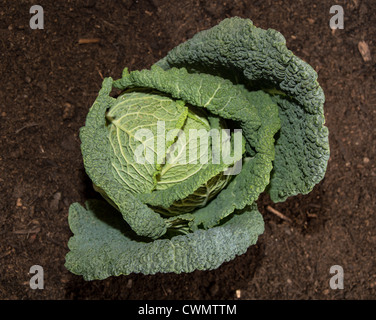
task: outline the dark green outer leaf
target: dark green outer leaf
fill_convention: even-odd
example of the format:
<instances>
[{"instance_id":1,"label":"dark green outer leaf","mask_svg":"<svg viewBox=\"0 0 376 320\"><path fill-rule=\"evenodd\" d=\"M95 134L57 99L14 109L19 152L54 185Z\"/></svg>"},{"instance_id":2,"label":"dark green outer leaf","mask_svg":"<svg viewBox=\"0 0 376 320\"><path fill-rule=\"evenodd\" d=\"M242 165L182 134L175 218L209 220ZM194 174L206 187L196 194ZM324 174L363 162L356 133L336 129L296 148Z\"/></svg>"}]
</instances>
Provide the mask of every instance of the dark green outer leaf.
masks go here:
<instances>
[{"instance_id":1,"label":"dark green outer leaf","mask_svg":"<svg viewBox=\"0 0 376 320\"><path fill-rule=\"evenodd\" d=\"M252 206L250 211L246 211L239 215L235 215L227 222L220 226L215 227L209 230L200 230L187 235L174 237L170 240L160 239L150 242L137 238L121 218L118 212L104 201L92 200L86 203L87 210L77 203L71 205L69 213L69 224L74 235L69 241L68 245L71 251L67 254L65 267L73 273L84 276L85 280L104 279L110 276L117 276L123 274L138 273L149 274L175 272L173 273L192 272L196 270L208 270L217 268L224 262L232 260L238 255L245 253L248 247L256 243L258 236L264 232L263 218L257 210L256 205Z\"/></svg>"},{"instance_id":2,"label":"dark green outer leaf","mask_svg":"<svg viewBox=\"0 0 376 320\"><path fill-rule=\"evenodd\" d=\"M274 136L280 128L280 124L277 106L267 94L261 91L246 92L247 97L252 104L256 106L261 123L260 128L249 137L246 138L253 141L253 146L257 152L254 157L245 159L241 173L235 177L228 187L217 196L216 200L210 203L205 207L195 212L195 220L190 224L194 228L200 225L205 228L209 228L219 223L225 217L230 214L236 209L242 209L247 204L251 204L256 201L261 193L263 192L270 181L270 175L273 167L272 162L274 159Z\"/></svg>"}]
</instances>

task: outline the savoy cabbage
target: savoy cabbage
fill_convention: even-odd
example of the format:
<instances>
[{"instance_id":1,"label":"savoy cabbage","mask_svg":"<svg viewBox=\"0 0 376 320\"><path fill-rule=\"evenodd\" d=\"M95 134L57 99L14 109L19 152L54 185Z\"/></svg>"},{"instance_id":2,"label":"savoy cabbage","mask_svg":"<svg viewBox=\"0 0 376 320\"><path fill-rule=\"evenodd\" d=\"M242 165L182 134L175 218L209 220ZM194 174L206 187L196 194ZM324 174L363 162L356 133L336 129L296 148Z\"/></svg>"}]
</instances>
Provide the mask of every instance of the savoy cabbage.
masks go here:
<instances>
[{"instance_id":1,"label":"savoy cabbage","mask_svg":"<svg viewBox=\"0 0 376 320\"><path fill-rule=\"evenodd\" d=\"M88 200L85 208L75 202L69 209L69 224L74 236L69 240L65 266L73 273L83 275L86 280L101 279L115 275L134 273L153 274L160 272L188 272L213 269L245 252L264 231L263 219L257 208L256 201L262 192L268 192L272 201L279 202L299 193L306 194L324 177L329 156L328 130L324 125L324 93L317 81L317 74L310 66L287 49L284 37L278 31L256 28L250 20L236 17L224 20L217 26L201 32L175 48L149 69L130 72L125 68L120 79L106 78L80 132L81 146L85 168L96 190L107 200ZM114 88L121 93L116 97L110 96Z\"/></svg>"}]
</instances>

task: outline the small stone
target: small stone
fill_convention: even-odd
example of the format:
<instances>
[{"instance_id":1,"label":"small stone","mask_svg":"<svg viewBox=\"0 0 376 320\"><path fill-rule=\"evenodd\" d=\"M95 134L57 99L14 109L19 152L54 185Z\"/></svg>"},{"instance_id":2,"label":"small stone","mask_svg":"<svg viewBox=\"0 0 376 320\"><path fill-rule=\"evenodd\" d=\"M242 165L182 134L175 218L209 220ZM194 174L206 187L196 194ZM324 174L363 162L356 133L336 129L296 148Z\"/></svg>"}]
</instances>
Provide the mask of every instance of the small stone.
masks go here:
<instances>
[{"instance_id":1,"label":"small stone","mask_svg":"<svg viewBox=\"0 0 376 320\"><path fill-rule=\"evenodd\" d=\"M358 49L362 57L364 62L368 62L372 60L371 55L368 44L364 41L360 41L358 44Z\"/></svg>"},{"instance_id":2,"label":"small stone","mask_svg":"<svg viewBox=\"0 0 376 320\"><path fill-rule=\"evenodd\" d=\"M308 24L314 24L315 23L315 19L311 18L309 18L306 20L310 23Z\"/></svg>"},{"instance_id":3,"label":"small stone","mask_svg":"<svg viewBox=\"0 0 376 320\"><path fill-rule=\"evenodd\" d=\"M74 115L74 106L68 102L64 104L63 118L64 120L71 119Z\"/></svg>"},{"instance_id":4,"label":"small stone","mask_svg":"<svg viewBox=\"0 0 376 320\"><path fill-rule=\"evenodd\" d=\"M57 211L59 207L59 203L61 199L61 192L56 192L53 197L53 199L50 203L50 206L51 210L56 211Z\"/></svg>"},{"instance_id":5,"label":"small stone","mask_svg":"<svg viewBox=\"0 0 376 320\"><path fill-rule=\"evenodd\" d=\"M22 207L22 203L21 198L17 198L16 206L18 207Z\"/></svg>"},{"instance_id":6,"label":"small stone","mask_svg":"<svg viewBox=\"0 0 376 320\"><path fill-rule=\"evenodd\" d=\"M364 157L363 160L364 163L366 164L370 162L370 159L368 157Z\"/></svg>"}]
</instances>

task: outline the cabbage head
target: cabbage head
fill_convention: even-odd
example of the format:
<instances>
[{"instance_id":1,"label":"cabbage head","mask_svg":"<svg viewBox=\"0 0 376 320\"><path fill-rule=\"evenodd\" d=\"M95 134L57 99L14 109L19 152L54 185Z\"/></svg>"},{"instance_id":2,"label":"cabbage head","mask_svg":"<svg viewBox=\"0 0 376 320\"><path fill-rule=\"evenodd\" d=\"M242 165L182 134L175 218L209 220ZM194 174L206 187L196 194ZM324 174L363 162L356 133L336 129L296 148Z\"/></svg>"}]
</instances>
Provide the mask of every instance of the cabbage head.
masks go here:
<instances>
[{"instance_id":1,"label":"cabbage head","mask_svg":"<svg viewBox=\"0 0 376 320\"><path fill-rule=\"evenodd\" d=\"M256 28L250 20L235 17L224 20L215 27L198 33L191 39L173 49L149 69L131 72L125 67L121 79L106 78L80 132L81 147L85 169L95 188L106 200L89 200L84 207L77 203L72 204L69 211L69 224L73 234L68 244L70 250L66 257L65 268L89 280L133 273L151 274L172 272L179 273L214 269L242 254L255 243L264 230L263 218L258 211L256 201L262 192L268 192L273 202L281 202L291 196L308 193L323 179L329 157L328 131L324 124L324 93L317 81L317 74L310 66L287 49L284 37L278 31Z\"/></svg>"}]
</instances>

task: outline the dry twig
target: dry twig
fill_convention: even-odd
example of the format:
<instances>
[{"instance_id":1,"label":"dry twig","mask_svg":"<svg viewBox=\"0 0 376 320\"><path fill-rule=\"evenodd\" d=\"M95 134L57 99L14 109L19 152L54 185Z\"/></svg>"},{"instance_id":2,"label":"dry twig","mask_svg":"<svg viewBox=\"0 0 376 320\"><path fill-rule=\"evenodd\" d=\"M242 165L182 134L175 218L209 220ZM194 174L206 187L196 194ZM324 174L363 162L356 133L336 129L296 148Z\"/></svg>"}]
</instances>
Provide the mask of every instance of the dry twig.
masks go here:
<instances>
[{"instance_id":1,"label":"dry twig","mask_svg":"<svg viewBox=\"0 0 376 320\"><path fill-rule=\"evenodd\" d=\"M92 38L86 39L82 38L78 40L78 44L84 44L99 43L100 41L100 39L98 38Z\"/></svg>"},{"instance_id":2,"label":"dry twig","mask_svg":"<svg viewBox=\"0 0 376 320\"><path fill-rule=\"evenodd\" d=\"M20 128L15 131L16 134L20 133L21 131L27 128L36 126L40 125L37 123L31 123L27 124L24 126Z\"/></svg>"},{"instance_id":3,"label":"dry twig","mask_svg":"<svg viewBox=\"0 0 376 320\"><path fill-rule=\"evenodd\" d=\"M280 218L291 223L292 222L290 218L287 217L283 214L277 210L268 205L266 208L268 211L274 214Z\"/></svg>"}]
</instances>

